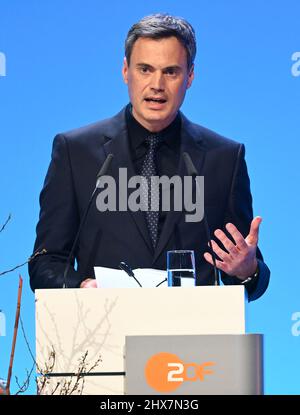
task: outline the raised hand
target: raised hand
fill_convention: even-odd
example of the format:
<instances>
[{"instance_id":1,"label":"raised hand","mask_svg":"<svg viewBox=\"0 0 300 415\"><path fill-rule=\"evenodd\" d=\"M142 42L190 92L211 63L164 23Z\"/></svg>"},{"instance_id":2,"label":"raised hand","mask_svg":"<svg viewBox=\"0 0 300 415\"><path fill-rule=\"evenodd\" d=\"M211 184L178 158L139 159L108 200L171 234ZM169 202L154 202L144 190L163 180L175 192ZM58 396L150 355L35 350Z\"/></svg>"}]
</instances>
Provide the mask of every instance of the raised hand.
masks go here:
<instances>
[{"instance_id":1,"label":"raised hand","mask_svg":"<svg viewBox=\"0 0 300 415\"><path fill-rule=\"evenodd\" d=\"M222 230L218 229L213 233L222 243L226 250L221 249L219 245L215 241L211 241L213 250L220 260L216 260L216 266L227 274L233 276L235 276L244 281L248 277L254 274L257 268L257 263L256 252L258 240L259 227L262 221L262 217L256 217L252 220L249 233L245 239L236 227L236 226L231 223L226 223L226 229L233 238L234 242L231 241ZM205 260L213 265L212 255L205 251L204 256Z\"/></svg>"}]
</instances>

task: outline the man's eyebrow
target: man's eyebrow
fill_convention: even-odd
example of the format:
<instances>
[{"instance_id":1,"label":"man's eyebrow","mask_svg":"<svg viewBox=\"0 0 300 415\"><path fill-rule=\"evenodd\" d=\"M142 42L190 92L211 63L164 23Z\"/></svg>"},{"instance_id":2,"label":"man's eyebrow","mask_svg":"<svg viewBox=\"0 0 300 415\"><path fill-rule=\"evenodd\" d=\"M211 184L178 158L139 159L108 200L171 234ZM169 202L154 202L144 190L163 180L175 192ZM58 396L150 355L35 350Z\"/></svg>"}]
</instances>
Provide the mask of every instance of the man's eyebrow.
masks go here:
<instances>
[{"instance_id":1,"label":"man's eyebrow","mask_svg":"<svg viewBox=\"0 0 300 415\"><path fill-rule=\"evenodd\" d=\"M168 66L162 69L163 71L170 70L177 70L177 71L182 69L182 67L178 65L172 65ZM141 68L141 67L145 68L148 68L155 69L152 65L145 63L138 63L137 62L136 67Z\"/></svg>"},{"instance_id":2,"label":"man's eyebrow","mask_svg":"<svg viewBox=\"0 0 300 415\"><path fill-rule=\"evenodd\" d=\"M173 65L163 68L164 71L169 70L177 70L177 71L182 69L182 67L178 65Z\"/></svg>"},{"instance_id":3,"label":"man's eyebrow","mask_svg":"<svg viewBox=\"0 0 300 415\"><path fill-rule=\"evenodd\" d=\"M152 68L154 67L149 64L145 63L138 63L137 62L136 67L143 67Z\"/></svg>"}]
</instances>

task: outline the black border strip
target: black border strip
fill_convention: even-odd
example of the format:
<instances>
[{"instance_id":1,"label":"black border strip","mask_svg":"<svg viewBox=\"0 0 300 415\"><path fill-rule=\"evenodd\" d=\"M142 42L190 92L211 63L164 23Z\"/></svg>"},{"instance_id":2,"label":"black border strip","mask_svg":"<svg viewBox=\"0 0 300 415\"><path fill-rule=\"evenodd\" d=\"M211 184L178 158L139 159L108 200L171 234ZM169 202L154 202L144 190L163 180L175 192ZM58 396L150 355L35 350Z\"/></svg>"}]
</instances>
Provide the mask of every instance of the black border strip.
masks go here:
<instances>
[{"instance_id":1,"label":"black border strip","mask_svg":"<svg viewBox=\"0 0 300 415\"><path fill-rule=\"evenodd\" d=\"M93 372L89 373L80 373L80 376L124 376L127 374L124 372ZM57 377L74 376L78 376L78 373L72 373L68 372L64 373L63 372L61 373L49 373L44 375L47 377ZM43 375L39 373L38 375Z\"/></svg>"}]
</instances>

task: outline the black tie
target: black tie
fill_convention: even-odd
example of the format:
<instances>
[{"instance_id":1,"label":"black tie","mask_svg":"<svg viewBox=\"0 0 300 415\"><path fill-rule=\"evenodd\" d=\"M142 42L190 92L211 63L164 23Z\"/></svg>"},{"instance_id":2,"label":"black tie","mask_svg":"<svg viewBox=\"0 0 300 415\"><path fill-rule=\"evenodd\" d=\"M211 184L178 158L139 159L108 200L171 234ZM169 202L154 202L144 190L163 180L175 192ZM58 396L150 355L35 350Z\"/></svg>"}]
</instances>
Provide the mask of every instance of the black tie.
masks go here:
<instances>
[{"instance_id":1,"label":"black tie","mask_svg":"<svg viewBox=\"0 0 300 415\"><path fill-rule=\"evenodd\" d=\"M151 186L151 176L157 176L155 161L155 153L157 146L159 142L159 136L154 134L147 137L146 141L149 147L144 160L141 171L141 176L145 177L147 186L141 186L142 200L143 198L144 206L148 209L145 211L147 224L153 247L155 247L157 242L158 227L159 213L159 192L157 187L152 189ZM152 195L152 207L151 204L151 193ZM151 210L151 206L154 210Z\"/></svg>"}]
</instances>

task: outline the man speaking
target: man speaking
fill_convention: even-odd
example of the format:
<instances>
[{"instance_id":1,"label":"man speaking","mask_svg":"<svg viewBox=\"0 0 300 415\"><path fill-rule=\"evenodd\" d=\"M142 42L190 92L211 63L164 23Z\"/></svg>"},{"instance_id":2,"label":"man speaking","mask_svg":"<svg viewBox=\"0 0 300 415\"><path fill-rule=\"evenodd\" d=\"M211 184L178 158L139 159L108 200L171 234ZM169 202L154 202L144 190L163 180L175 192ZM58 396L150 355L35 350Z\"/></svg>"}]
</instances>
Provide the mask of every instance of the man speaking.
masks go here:
<instances>
[{"instance_id":1,"label":"man speaking","mask_svg":"<svg viewBox=\"0 0 300 415\"><path fill-rule=\"evenodd\" d=\"M54 140L51 161L40 197L41 208L34 251L47 250L46 254L38 256L29 264L31 289L63 287L67 276L68 287L75 288L95 287L94 266L117 268L122 260L134 268L149 268L166 269L166 251L176 249L189 249L195 252L197 286L214 284L214 259L224 284L244 284L248 292L249 300L254 300L263 294L268 285L270 273L257 246L259 228L262 218L253 218L250 184L244 157L245 153L244 145L225 138L203 127L190 122L179 110L184 100L187 89L191 87L194 77L194 62L196 51L195 31L186 20L163 14L155 14L143 18L129 29L125 44L125 56L122 72L124 81L128 86L130 103L112 118L65 133L57 135ZM172 206L168 212L162 208L163 187L156 195L158 209L134 210L128 208L99 211L94 198L86 215L86 210L94 188L99 170L109 155L113 155L106 172L120 188L119 169L125 169L129 179L137 175L145 178L148 184L151 177L184 177L188 175L183 153L188 154L197 174L204 177L204 208L205 220L187 222L184 210L179 211ZM70 253L84 215L85 217L74 251L77 268ZM208 233L207 224L213 237L211 244L213 252L208 247ZM69 258L72 263L66 277L65 271ZM149 185L148 192L149 199L153 196ZM176 191L175 185L171 193Z\"/></svg>"}]
</instances>

